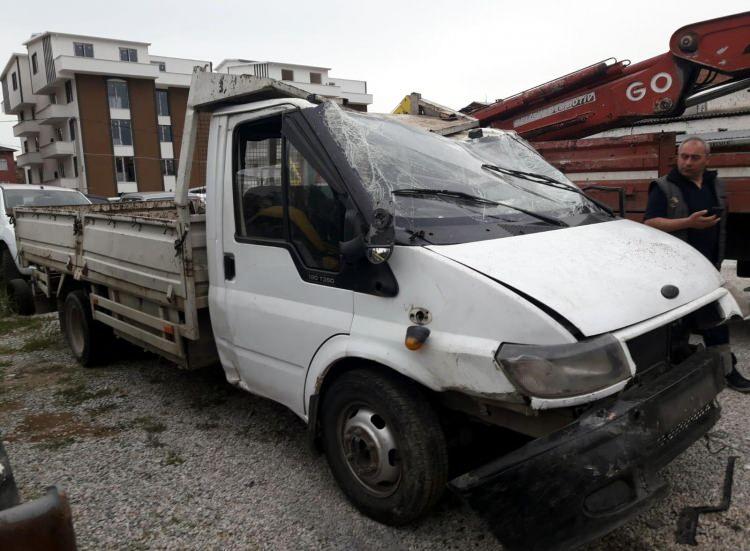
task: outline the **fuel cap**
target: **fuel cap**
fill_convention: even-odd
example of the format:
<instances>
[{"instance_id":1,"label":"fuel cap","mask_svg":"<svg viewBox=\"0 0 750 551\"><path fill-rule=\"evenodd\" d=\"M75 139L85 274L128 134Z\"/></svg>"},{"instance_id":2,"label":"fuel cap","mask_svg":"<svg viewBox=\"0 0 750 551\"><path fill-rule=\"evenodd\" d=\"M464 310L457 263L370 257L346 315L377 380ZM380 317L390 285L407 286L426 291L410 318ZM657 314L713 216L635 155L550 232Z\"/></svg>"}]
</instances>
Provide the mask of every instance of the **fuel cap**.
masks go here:
<instances>
[{"instance_id":1,"label":"fuel cap","mask_svg":"<svg viewBox=\"0 0 750 551\"><path fill-rule=\"evenodd\" d=\"M679 288L674 285L669 284L661 287L661 293L665 298L670 299L676 298L679 294Z\"/></svg>"}]
</instances>

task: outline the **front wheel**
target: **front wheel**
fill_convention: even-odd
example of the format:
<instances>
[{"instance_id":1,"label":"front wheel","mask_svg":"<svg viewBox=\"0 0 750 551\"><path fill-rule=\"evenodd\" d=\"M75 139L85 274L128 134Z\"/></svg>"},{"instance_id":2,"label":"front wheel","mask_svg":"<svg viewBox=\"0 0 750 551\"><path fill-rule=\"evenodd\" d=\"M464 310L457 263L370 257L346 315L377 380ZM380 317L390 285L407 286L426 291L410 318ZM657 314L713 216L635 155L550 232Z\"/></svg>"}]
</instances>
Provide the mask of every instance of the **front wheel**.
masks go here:
<instances>
[{"instance_id":1,"label":"front wheel","mask_svg":"<svg viewBox=\"0 0 750 551\"><path fill-rule=\"evenodd\" d=\"M434 410L422 392L413 384L387 372L383 369L358 369L343 374L327 389L322 403L321 416L324 449L334 476L349 500L363 513L380 522L393 526L403 525L416 520L432 507L442 495L447 481L448 463L445 437Z\"/></svg>"}]
</instances>

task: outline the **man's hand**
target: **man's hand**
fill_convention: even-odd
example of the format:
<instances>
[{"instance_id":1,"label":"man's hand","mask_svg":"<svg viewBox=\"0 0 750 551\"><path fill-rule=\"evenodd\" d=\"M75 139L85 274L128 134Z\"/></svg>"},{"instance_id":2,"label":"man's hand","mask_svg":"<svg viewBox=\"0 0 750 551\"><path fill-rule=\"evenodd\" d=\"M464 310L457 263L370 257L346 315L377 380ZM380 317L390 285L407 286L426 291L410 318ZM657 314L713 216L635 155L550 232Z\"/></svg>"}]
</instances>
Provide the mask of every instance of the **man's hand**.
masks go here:
<instances>
[{"instance_id":1,"label":"man's hand","mask_svg":"<svg viewBox=\"0 0 750 551\"><path fill-rule=\"evenodd\" d=\"M715 215L707 216L707 209L693 213L688 217L675 219L661 218L653 218L646 221L644 224L666 232L674 232L689 229L705 229L715 226L721 219Z\"/></svg>"},{"instance_id":2,"label":"man's hand","mask_svg":"<svg viewBox=\"0 0 750 551\"><path fill-rule=\"evenodd\" d=\"M701 210L703 211L698 211L692 214L687 218L686 227L693 229L705 229L715 226L721 219L715 215L707 216L707 210Z\"/></svg>"}]
</instances>

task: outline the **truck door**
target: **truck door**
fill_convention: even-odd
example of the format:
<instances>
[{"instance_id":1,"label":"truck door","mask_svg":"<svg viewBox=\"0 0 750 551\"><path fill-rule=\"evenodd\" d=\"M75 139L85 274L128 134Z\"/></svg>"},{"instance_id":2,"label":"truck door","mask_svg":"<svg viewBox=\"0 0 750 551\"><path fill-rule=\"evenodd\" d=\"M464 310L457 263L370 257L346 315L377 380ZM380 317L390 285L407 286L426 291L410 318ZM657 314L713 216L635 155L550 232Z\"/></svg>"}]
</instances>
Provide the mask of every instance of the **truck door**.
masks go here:
<instances>
[{"instance_id":1,"label":"truck door","mask_svg":"<svg viewBox=\"0 0 750 551\"><path fill-rule=\"evenodd\" d=\"M224 362L230 361L247 390L283 403L298 413L304 413L303 393L306 370L317 349L331 336L349 333L353 315L353 291L334 286L339 267L339 246L344 226L344 207L339 197L314 168L281 133L281 115L247 119L253 115L236 116L229 119L227 140L231 141L232 161L226 164L224 180L222 238L224 265L222 298L225 333L217 342Z\"/></svg>"}]
</instances>

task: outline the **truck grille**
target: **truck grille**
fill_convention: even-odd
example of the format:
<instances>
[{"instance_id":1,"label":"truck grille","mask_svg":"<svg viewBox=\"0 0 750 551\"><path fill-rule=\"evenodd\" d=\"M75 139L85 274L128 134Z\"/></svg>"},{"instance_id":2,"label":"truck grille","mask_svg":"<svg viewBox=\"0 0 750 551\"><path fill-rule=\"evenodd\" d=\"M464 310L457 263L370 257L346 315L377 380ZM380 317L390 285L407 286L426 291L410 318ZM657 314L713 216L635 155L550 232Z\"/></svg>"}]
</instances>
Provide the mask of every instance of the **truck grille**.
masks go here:
<instances>
[{"instance_id":1,"label":"truck grille","mask_svg":"<svg viewBox=\"0 0 750 551\"><path fill-rule=\"evenodd\" d=\"M627 341L627 345L631 356L636 365L636 373L640 374L644 373L654 366L661 363L668 363L669 359L671 333L669 325L665 325Z\"/></svg>"},{"instance_id":2,"label":"truck grille","mask_svg":"<svg viewBox=\"0 0 750 551\"><path fill-rule=\"evenodd\" d=\"M659 437L657 441L657 447L661 447L668 444L673 440L678 437L684 432L707 416L713 407L713 403L708 403L701 408L679 423L673 428L670 431Z\"/></svg>"}]
</instances>

